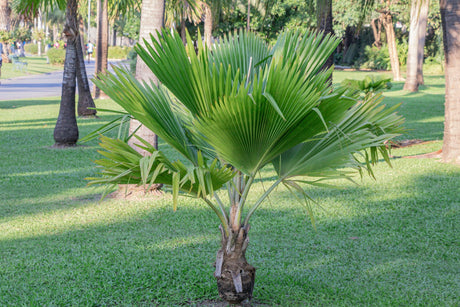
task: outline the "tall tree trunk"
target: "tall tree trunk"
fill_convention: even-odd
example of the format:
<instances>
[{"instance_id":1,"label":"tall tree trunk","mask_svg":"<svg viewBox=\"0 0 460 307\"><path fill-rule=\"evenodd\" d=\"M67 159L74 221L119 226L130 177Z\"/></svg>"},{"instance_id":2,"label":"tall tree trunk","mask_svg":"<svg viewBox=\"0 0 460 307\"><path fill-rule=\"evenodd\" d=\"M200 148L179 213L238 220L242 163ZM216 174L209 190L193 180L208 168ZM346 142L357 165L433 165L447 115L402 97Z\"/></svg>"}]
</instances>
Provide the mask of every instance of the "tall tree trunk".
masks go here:
<instances>
[{"instance_id":1,"label":"tall tree trunk","mask_svg":"<svg viewBox=\"0 0 460 307\"><path fill-rule=\"evenodd\" d=\"M108 29L108 0L98 0L98 30L96 50L96 64L95 75L96 75L102 72L106 72L108 65ZM96 86L94 86L94 95L95 99L102 97L100 89Z\"/></svg>"},{"instance_id":2,"label":"tall tree trunk","mask_svg":"<svg viewBox=\"0 0 460 307\"><path fill-rule=\"evenodd\" d=\"M10 26L11 18L10 19L11 13L11 9L8 3L8 0L0 0L0 31L8 31L10 30Z\"/></svg>"},{"instance_id":3,"label":"tall tree trunk","mask_svg":"<svg viewBox=\"0 0 460 307\"><path fill-rule=\"evenodd\" d=\"M373 45L380 49L382 45L381 40L381 28L382 24L380 19L378 18L374 18L376 19L372 19L371 24L373 32L374 40L374 41Z\"/></svg>"},{"instance_id":4,"label":"tall tree trunk","mask_svg":"<svg viewBox=\"0 0 460 307\"><path fill-rule=\"evenodd\" d=\"M150 40L150 34L153 34L156 38L157 32L155 31L160 31L164 25L164 14L165 4L164 0L144 0L142 3L141 18L141 23L139 37L139 44L144 45L143 38ZM130 134L137 130L137 135L144 139L158 148L158 143L157 136L150 130L143 126L138 130L138 129L141 124L136 120L130 120ZM138 55L136 67L136 79L143 81L152 81L156 84L158 84L158 80L142 59ZM144 155L148 153L133 144L139 143L134 137L130 139L129 144L137 151Z\"/></svg>"},{"instance_id":5,"label":"tall tree trunk","mask_svg":"<svg viewBox=\"0 0 460 307\"><path fill-rule=\"evenodd\" d=\"M404 85L404 89L413 92L418 91L418 86L423 83L423 64L424 48L426 33L426 28L429 4L429 0L412 0L411 11L411 17L408 49L407 64L406 81Z\"/></svg>"},{"instance_id":6,"label":"tall tree trunk","mask_svg":"<svg viewBox=\"0 0 460 307\"><path fill-rule=\"evenodd\" d=\"M53 43L57 41L58 39L58 34L57 25L55 24L53 24Z\"/></svg>"},{"instance_id":7,"label":"tall tree trunk","mask_svg":"<svg viewBox=\"0 0 460 307\"><path fill-rule=\"evenodd\" d=\"M212 47L212 37L213 23L213 19L211 7L211 4L204 4L204 12L205 16L204 25L204 34L205 42L209 49Z\"/></svg>"},{"instance_id":8,"label":"tall tree trunk","mask_svg":"<svg viewBox=\"0 0 460 307\"><path fill-rule=\"evenodd\" d=\"M394 28L392 16L390 12L385 12L380 15L381 20L386 32L387 42L389 52L390 62L393 74L394 81L403 81L403 78L401 76L399 61L396 42L396 38Z\"/></svg>"},{"instance_id":9,"label":"tall tree trunk","mask_svg":"<svg viewBox=\"0 0 460 307\"><path fill-rule=\"evenodd\" d=\"M249 33L250 29L250 17L251 5L250 0L248 0L247 5L247 27L246 29Z\"/></svg>"},{"instance_id":10,"label":"tall tree trunk","mask_svg":"<svg viewBox=\"0 0 460 307\"><path fill-rule=\"evenodd\" d=\"M114 25L112 33L112 46L116 46L117 44L117 31Z\"/></svg>"},{"instance_id":11,"label":"tall tree trunk","mask_svg":"<svg viewBox=\"0 0 460 307\"><path fill-rule=\"evenodd\" d=\"M460 165L460 90L458 73L460 70L460 3L456 0L440 0L440 5L443 34L443 39L446 63L445 76L446 87L445 106L445 112L444 135L442 153L443 160L447 162L454 162Z\"/></svg>"},{"instance_id":12,"label":"tall tree trunk","mask_svg":"<svg viewBox=\"0 0 460 307\"><path fill-rule=\"evenodd\" d=\"M323 32L327 34L333 35L333 28L332 5L332 0L317 0L317 7L318 11L317 22L317 26L318 30ZM321 69L329 69L333 64L333 54L331 54ZM332 84L332 73L329 78L329 80Z\"/></svg>"},{"instance_id":13,"label":"tall tree trunk","mask_svg":"<svg viewBox=\"0 0 460 307\"><path fill-rule=\"evenodd\" d=\"M83 40L81 35L79 35L77 45L76 43L77 63L77 70L76 74L78 83L78 105L77 110L78 116L83 117L94 117L96 114L96 110L88 108L95 108L95 104L91 95L91 92L87 76L85 64L84 56L82 48L82 44Z\"/></svg>"},{"instance_id":14,"label":"tall tree trunk","mask_svg":"<svg viewBox=\"0 0 460 307\"><path fill-rule=\"evenodd\" d=\"M419 36L420 41L418 47L418 52L417 75L417 81L419 85L424 85L423 69L424 55L424 49L426 38L426 32L428 17L430 0L423 1L420 13Z\"/></svg>"},{"instance_id":15,"label":"tall tree trunk","mask_svg":"<svg viewBox=\"0 0 460 307\"><path fill-rule=\"evenodd\" d=\"M66 17L66 22L64 32L67 40L67 44L62 85L62 91L59 114L54 132L55 147L65 147L75 145L78 139L78 128L76 120L75 109L76 75L77 56L76 47L78 35L77 10L77 0L67 0Z\"/></svg>"},{"instance_id":16,"label":"tall tree trunk","mask_svg":"<svg viewBox=\"0 0 460 307\"><path fill-rule=\"evenodd\" d=\"M186 21L184 16L182 16L180 25L181 37L184 45L186 45Z\"/></svg>"}]
</instances>

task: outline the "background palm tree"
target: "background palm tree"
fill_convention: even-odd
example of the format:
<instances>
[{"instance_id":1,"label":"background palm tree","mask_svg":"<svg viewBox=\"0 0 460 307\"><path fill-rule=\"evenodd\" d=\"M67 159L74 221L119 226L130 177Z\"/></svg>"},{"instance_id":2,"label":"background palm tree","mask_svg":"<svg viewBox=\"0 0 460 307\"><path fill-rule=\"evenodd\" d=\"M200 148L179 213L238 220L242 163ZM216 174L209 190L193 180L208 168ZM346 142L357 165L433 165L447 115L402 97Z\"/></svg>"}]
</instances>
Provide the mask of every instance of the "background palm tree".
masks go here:
<instances>
[{"instance_id":1,"label":"background palm tree","mask_svg":"<svg viewBox=\"0 0 460 307\"><path fill-rule=\"evenodd\" d=\"M157 36L157 31L161 31L164 26L165 6L165 0L143 0L141 14L141 23L139 35L139 45L145 45L144 40L149 39L150 35ZM158 143L157 136L147 127L133 118L130 122L130 129L129 127L130 134L134 133L146 140L156 148L158 148ZM151 71L142 59L138 57L136 65L136 79L148 82L153 82L154 84L158 84L158 80L154 73ZM131 138L129 144L139 152L145 155L149 154L148 152L133 144L140 143L135 138Z\"/></svg>"},{"instance_id":2,"label":"background palm tree","mask_svg":"<svg viewBox=\"0 0 460 307\"><path fill-rule=\"evenodd\" d=\"M460 164L460 88L458 80L458 72L460 69L460 40L458 34L460 31L460 2L452 0L441 0L440 5L442 21L444 47L446 66L445 70L446 90L445 115L444 133L442 153L443 160L448 162L453 161Z\"/></svg>"},{"instance_id":3,"label":"background palm tree","mask_svg":"<svg viewBox=\"0 0 460 307\"><path fill-rule=\"evenodd\" d=\"M180 191L202 199L218 217L221 224L221 247L217 254L215 276L221 297L231 303L238 303L252 296L255 268L246 262L245 254L248 244L249 223L254 213L272 191L282 184L305 200L311 217L311 209L302 185L322 185L324 180L335 178L348 178L356 171L366 170L372 175L371 163L378 161L378 152L389 163L389 158L385 142L401 132L402 119L393 112L396 107L383 109L379 96L367 96L361 101L357 101L358 95L344 88L333 89L329 80L332 70L320 70L340 41L324 34L291 32L282 34L272 49L254 33L240 32L220 39L211 51L200 43L197 55L189 36L185 47L178 33L173 35L166 31L144 47L138 45L135 50L160 82L159 86L152 82L139 82L129 72L119 69L95 81L110 97L144 125L156 133L187 162L173 161L142 139L138 138L141 147L151 154L143 157L122 140L102 138L105 159L96 161L101 171L101 178L91 178L91 184L114 184L139 183L147 189L154 183L170 185L173 190L174 209ZM254 203L247 200L259 170L270 165L275 169L278 178ZM226 186L226 193L219 190Z\"/></svg>"},{"instance_id":4,"label":"background palm tree","mask_svg":"<svg viewBox=\"0 0 460 307\"><path fill-rule=\"evenodd\" d=\"M428 15L429 9L429 0L412 0L411 6L408 50L407 59L406 80L404 85L404 89L413 92L418 91L418 86L424 84L423 77L423 70L424 50Z\"/></svg>"},{"instance_id":5,"label":"background palm tree","mask_svg":"<svg viewBox=\"0 0 460 307\"><path fill-rule=\"evenodd\" d=\"M180 33L184 44L186 43L186 21L195 24L199 23L201 20L202 9L202 5L201 1L191 0L172 0L166 2L165 15L165 26L171 28L176 28L178 24Z\"/></svg>"},{"instance_id":6,"label":"background palm tree","mask_svg":"<svg viewBox=\"0 0 460 307\"><path fill-rule=\"evenodd\" d=\"M5 31L9 31L10 29L10 21L11 9L9 5L9 1L7 0L0 0L0 32L1 30Z\"/></svg>"},{"instance_id":7,"label":"background palm tree","mask_svg":"<svg viewBox=\"0 0 460 307\"><path fill-rule=\"evenodd\" d=\"M78 139L78 129L75 112L75 107L76 79L79 78L79 87L81 99L79 99L79 114L84 115L95 115L95 110L90 110L89 107L94 107L94 103L91 96L87 79L79 28L79 23L78 8L79 4L77 0L63 1L59 0L55 1L51 0L19 0L15 2L15 9L20 13L29 16L36 16L41 8L50 9L57 8L65 11L65 25L63 30L66 40L67 45L62 86L60 109L56 125L54 131L55 146L59 147L74 146Z\"/></svg>"}]
</instances>

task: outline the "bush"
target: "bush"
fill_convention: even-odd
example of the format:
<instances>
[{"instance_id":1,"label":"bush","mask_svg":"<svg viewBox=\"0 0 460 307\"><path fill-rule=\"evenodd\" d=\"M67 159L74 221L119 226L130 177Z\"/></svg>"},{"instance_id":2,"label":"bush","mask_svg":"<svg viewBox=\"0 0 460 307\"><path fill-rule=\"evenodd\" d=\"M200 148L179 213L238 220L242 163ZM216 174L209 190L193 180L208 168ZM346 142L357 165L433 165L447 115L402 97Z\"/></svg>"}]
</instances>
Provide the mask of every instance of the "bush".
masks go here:
<instances>
[{"instance_id":1,"label":"bush","mask_svg":"<svg viewBox=\"0 0 460 307\"><path fill-rule=\"evenodd\" d=\"M131 48L130 52L129 52L127 57L129 61L130 69L130 70L135 76L136 71L137 57L137 53L133 50L135 49Z\"/></svg>"},{"instance_id":2,"label":"bush","mask_svg":"<svg viewBox=\"0 0 460 307\"><path fill-rule=\"evenodd\" d=\"M65 60L65 56L66 50L64 49L60 49L52 48L48 50L47 54L50 64L64 64Z\"/></svg>"},{"instance_id":3,"label":"bush","mask_svg":"<svg viewBox=\"0 0 460 307\"><path fill-rule=\"evenodd\" d=\"M364 63L360 67L363 68L378 70L390 70L391 66L388 49L384 44L380 49L374 46L366 46L364 54L366 59Z\"/></svg>"},{"instance_id":4,"label":"bush","mask_svg":"<svg viewBox=\"0 0 460 307\"><path fill-rule=\"evenodd\" d=\"M353 90L361 92L365 94L371 93L374 94L385 90L386 89L391 89L392 85L391 82L391 78L387 78L386 76L378 76L368 75L363 80L347 79L343 80L341 83L342 86L345 86Z\"/></svg>"},{"instance_id":5,"label":"bush","mask_svg":"<svg viewBox=\"0 0 460 307\"><path fill-rule=\"evenodd\" d=\"M31 43L29 44L25 44L24 47L25 52L30 54L34 54L34 55L38 54L38 44L35 44ZM44 53L45 49L45 43L42 43L41 46L41 52Z\"/></svg>"},{"instance_id":6,"label":"bush","mask_svg":"<svg viewBox=\"0 0 460 307\"><path fill-rule=\"evenodd\" d=\"M111 59L127 59L127 57L132 48L128 47L110 46L108 49L108 58Z\"/></svg>"}]
</instances>

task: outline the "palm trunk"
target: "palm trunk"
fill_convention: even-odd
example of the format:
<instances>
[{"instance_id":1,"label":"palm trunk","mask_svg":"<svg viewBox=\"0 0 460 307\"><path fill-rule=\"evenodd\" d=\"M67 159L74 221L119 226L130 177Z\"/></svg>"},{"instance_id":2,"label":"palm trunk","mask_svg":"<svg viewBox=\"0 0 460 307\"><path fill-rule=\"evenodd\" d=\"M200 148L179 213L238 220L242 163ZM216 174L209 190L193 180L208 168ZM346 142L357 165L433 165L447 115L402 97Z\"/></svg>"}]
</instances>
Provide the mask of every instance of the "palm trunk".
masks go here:
<instances>
[{"instance_id":1,"label":"palm trunk","mask_svg":"<svg viewBox=\"0 0 460 307\"><path fill-rule=\"evenodd\" d=\"M449 162L453 161L460 164L460 87L458 81L458 73L460 70L460 41L458 34L460 30L460 2L453 0L441 0L440 3L444 47L446 64L445 75L446 88L445 105L445 114L444 135L442 153L442 157L444 161Z\"/></svg>"},{"instance_id":2,"label":"palm trunk","mask_svg":"<svg viewBox=\"0 0 460 307\"><path fill-rule=\"evenodd\" d=\"M112 36L112 46L116 46L117 42L116 43L117 39L117 31L115 27L113 27Z\"/></svg>"},{"instance_id":3,"label":"palm trunk","mask_svg":"<svg viewBox=\"0 0 460 307\"><path fill-rule=\"evenodd\" d=\"M10 30L10 26L11 18L10 19L11 13L11 9L8 4L8 0L0 0L0 31L8 31Z\"/></svg>"},{"instance_id":4,"label":"palm trunk","mask_svg":"<svg viewBox=\"0 0 460 307\"><path fill-rule=\"evenodd\" d=\"M210 4L205 4L205 8L204 12L205 16L204 27L204 35L206 46L210 49L212 45L212 36L213 22L213 18L211 9Z\"/></svg>"},{"instance_id":5,"label":"palm trunk","mask_svg":"<svg viewBox=\"0 0 460 307\"><path fill-rule=\"evenodd\" d=\"M98 0L98 31L96 51L96 64L95 75L106 71L108 66L108 16L108 0ZM100 89L96 86L94 86L94 95L95 99L101 98L101 93Z\"/></svg>"},{"instance_id":6,"label":"palm trunk","mask_svg":"<svg viewBox=\"0 0 460 307\"><path fill-rule=\"evenodd\" d=\"M331 35L333 34L333 28L332 5L332 0L317 0L318 13L318 17L317 24L318 30ZM323 70L328 69L333 66L333 54L331 54L324 64L322 68ZM332 75L331 73L329 80L332 84Z\"/></svg>"},{"instance_id":7,"label":"palm trunk","mask_svg":"<svg viewBox=\"0 0 460 307\"><path fill-rule=\"evenodd\" d=\"M57 25L55 24L53 24L53 42L56 42L58 39L58 34Z\"/></svg>"},{"instance_id":8,"label":"palm trunk","mask_svg":"<svg viewBox=\"0 0 460 307\"><path fill-rule=\"evenodd\" d=\"M76 47L77 59L77 70L76 74L78 82L78 105L77 110L78 116L83 117L94 117L96 114L96 110L88 108L95 108L95 104L91 95L91 92L87 76L84 57L82 46L83 39L81 35L79 35L77 41Z\"/></svg>"},{"instance_id":9,"label":"palm trunk","mask_svg":"<svg viewBox=\"0 0 460 307\"><path fill-rule=\"evenodd\" d=\"M419 85L423 85L424 83L423 71L424 53L424 49L426 38L426 32L428 17L429 10L429 6L430 0L426 0L422 2L422 6L420 11L419 30L419 42L417 56L418 60L417 67L417 81Z\"/></svg>"},{"instance_id":10,"label":"palm trunk","mask_svg":"<svg viewBox=\"0 0 460 307\"><path fill-rule=\"evenodd\" d=\"M250 0L248 0L247 7L247 27L246 29L249 33L250 29L250 15L251 7Z\"/></svg>"},{"instance_id":11,"label":"palm trunk","mask_svg":"<svg viewBox=\"0 0 460 307\"><path fill-rule=\"evenodd\" d=\"M186 18L182 17L180 25L181 35L182 40L184 45L186 45L186 32L185 19Z\"/></svg>"},{"instance_id":12,"label":"palm trunk","mask_svg":"<svg viewBox=\"0 0 460 307\"><path fill-rule=\"evenodd\" d=\"M388 47L391 66L394 81L401 81L403 80L401 76L400 69L398 54L396 44L396 39L393 22L392 15L388 12L381 14L381 20L386 32L387 42Z\"/></svg>"},{"instance_id":13,"label":"palm trunk","mask_svg":"<svg viewBox=\"0 0 460 307\"><path fill-rule=\"evenodd\" d=\"M404 89L413 92L418 91L418 86L423 83L423 59L424 53L423 53L425 41L428 10L429 4L429 0L413 0L411 7L411 18L409 40L409 47L407 59L407 64L406 81L404 85Z\"/></svg>"},{"instance_id":14,"label":"palm trunk","mask_svg":"<svg viewBox=\"0 0 460 307\"><path fill-rule=\"evenodd\" d=\"M66 24L64 30L67 40L67 44L62 86L62 93L59 113L54 132L55 147L65 147L75 145L78 139L78 128L76 120L75 109L76 76L77 58L76 46L78 35L78 27L76 18L77 14L77 4L76 0L71 0L67 2L66 15Z\"/></svg>"},{"instance_id":15,"label":"palm trunk","mask_svg":"<svg viewBox=\"0 0 460 307\"><path fill-rule=\"evenodd\" d=\"M247 299L251 299L253 291L255 278L255 273L256 269L248 263L245 257L245 253L249 242L248 233L249 229L249 225L237 229L237 231L231 230L228 237L222 227L220 227L222 235L221 240L221 249L217 252L216 261L216 269L214 275L217 281L218 291L221 298L231 304L238 304Z\"/></svg>"},{"instance_id":16,"label":"palm trunk","mask_svg":"<svg viewBox=\"0 0 460 307\"><path fill-rule=\"evenodd\" d=\"M142 2L141 19L141 24L139 36L140 36L140 44L144 45L143 39L150 39L150 34L157 35L156 31L159 31L164 25L164 10L165 6L164 0L145 0ZM158 80L142 59L138 56L136 67L136 78L139 80L148 81L148 82L152 81L156 84L158 84ZM158 148L158 143L157 136L152 131L142 126L136 133L139 136L151 144ZM143 155L148 153L134 145L137 141L134 137L128 142L130 146ZM130 120L130 132L133 133L139 127L140 123L136 120Z\"/></svg>"}]
</instances>

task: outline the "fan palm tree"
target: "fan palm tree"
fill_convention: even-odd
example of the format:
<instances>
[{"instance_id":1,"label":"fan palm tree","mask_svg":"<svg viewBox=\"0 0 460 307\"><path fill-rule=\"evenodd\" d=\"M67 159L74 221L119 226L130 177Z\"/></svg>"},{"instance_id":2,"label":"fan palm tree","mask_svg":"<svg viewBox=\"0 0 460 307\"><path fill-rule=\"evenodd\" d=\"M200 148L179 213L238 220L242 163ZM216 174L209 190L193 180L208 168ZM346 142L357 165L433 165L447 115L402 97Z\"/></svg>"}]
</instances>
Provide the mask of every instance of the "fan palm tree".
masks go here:
<instances>
[{"instance_id":1,"label":"fan palm tree","mask_svg":"<svg viewBox=\"0 0 460 307\"><path fill-rule=\"evenodd\" d=\"M136 80L129 72L119 68L95 81L99 87L130 114L154 132L180 154L185 162L171 160L147 142L140 146L152 154L143 157L122 140L103 137L101 143L103 159L97 161L101 177L88 178L91 184L115 184L137 183L146 187L157 182L172 187L174 210L180 192L202 199L217 216L221 224L221 249L217 252L215 274L220 296L230 303L237 303L251 297L254 284L255 268L246 261L245 255L249 240L248 235L251 217L271 192L281 184L308 200L302 185L322 185L324 180L334 178L349 178L355 169L360 172L366 169L372 174L371 165L378 160L378 152L389 163L389 158L384 142L400 133L403 119L394 113L395 107L385 109L379 96L368 96L360 101L345 88L333 89L328 79L333 69L321 70L323 64L340 41L332 36L314 33L285 32L272 49L254 33L241 32L226 36L210 50L200 43L197 55L188 35L188 43L185 47L179 34L163 30L162 35L152 36L152 42L136 46L136 51L160 81L160 85ZM257 201L249 203L248 197L257 174L271 164L276 171L277 179Z\"/></svg>"}]
</instances>

